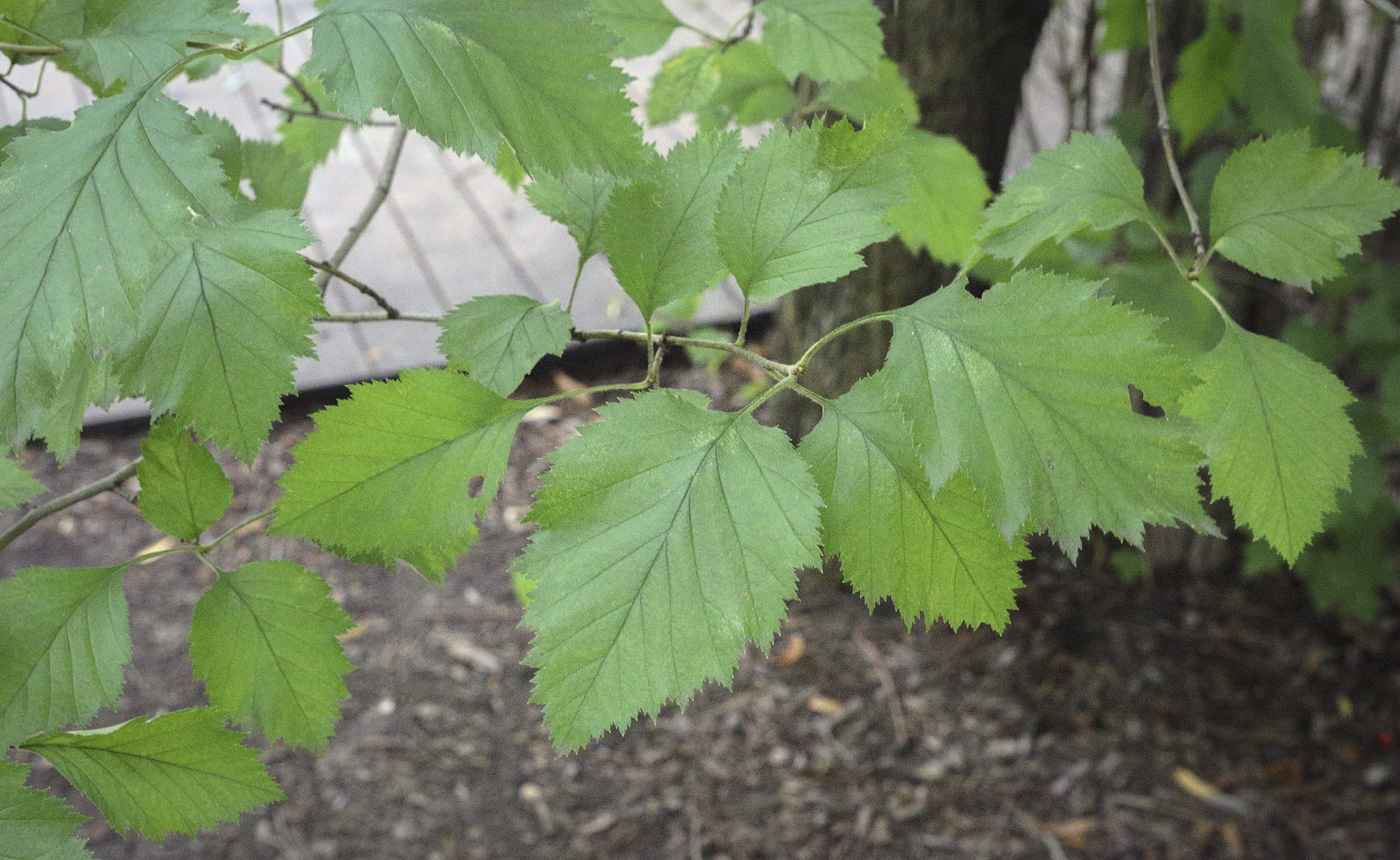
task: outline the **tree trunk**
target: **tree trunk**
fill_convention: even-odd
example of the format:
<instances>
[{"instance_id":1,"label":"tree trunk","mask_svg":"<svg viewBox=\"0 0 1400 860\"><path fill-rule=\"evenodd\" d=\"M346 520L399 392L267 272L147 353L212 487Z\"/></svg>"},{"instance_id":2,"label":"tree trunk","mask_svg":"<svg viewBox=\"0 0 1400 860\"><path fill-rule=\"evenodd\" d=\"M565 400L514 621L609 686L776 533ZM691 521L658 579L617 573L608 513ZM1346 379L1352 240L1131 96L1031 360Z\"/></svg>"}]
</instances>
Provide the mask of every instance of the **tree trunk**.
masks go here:
<instances>
[{"instance_id":1,"label":"tree trunk","mask_svg":"<svg viewBox=\"0 0 1400 860\"><path fill-rule=\"evenodd\" d=\"M998 186L1015 117L1020 104L1021 85L1052 0L883 0L886 51L900 66L917 97L925 130L956 137L977 157L993 188ZM898 239L871 247L865 254L867 267L832 284L810 287L786 296L779 317L779 352L793 358L825 332L860 315L902 306L932 292L950 279L952 273L923 253L914 256ZM890 336L886 326L864 326L826 346L804 375L804 386L833 397L882 365ZM798 437L813 427L820 413L808 400L793 397L784 404L783 426Z\"/></svg>"}]
</instances>

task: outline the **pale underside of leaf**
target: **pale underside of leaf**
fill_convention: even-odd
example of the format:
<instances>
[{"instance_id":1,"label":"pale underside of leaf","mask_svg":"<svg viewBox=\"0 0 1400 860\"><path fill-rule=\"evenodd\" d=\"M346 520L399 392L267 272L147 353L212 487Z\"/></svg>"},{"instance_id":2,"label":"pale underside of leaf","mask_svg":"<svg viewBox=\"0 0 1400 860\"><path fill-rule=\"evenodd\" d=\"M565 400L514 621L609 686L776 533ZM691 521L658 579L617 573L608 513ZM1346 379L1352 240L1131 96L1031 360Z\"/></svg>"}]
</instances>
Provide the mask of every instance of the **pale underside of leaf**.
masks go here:
<instances>
[{"instance_id":1,"label":"pale underside of leaf","mask_svg":"<svg viewBox=\"0 0 1400 860\"><path fill-rule=\"evenodd\" d=\"M760 427L751 417L706 411L704 398L690 392L656 392L603 408L604 421L590 426L558 452L532 515L542 527L514 570L537 583L523 624L537 630L527 663L537 667L535 700L542 703L556 746L569 751L612 727L627 725L638 712L654 714L669 698L685 702L706 678L728 682L746 637L767 648L795 591L795 567L816 563L819 496L805 465L779 430Z\"/></svg>"}]
</instances>

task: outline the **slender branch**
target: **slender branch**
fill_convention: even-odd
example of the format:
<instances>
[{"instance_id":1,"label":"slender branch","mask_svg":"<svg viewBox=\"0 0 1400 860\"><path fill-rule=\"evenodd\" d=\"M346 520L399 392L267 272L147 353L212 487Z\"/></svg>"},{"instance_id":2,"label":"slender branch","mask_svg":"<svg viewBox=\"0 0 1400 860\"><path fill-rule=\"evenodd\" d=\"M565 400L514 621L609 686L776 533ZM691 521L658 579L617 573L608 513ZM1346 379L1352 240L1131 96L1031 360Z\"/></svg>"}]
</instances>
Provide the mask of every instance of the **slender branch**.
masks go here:
<instances>
[{"instance_id":1,"label":"slender branch","mask_svg":"<svg viewBox=\"0 0 1400 860\"><path fill-rule=\"evenodd\" d=\"M135 474L142 458L138 458L127 465L103 478L55 498L30 510L0 536L0 551L45 518L104 492L113 490Z\"/></svg>"},{"instance_id":2,"label":"slender branch","mask_svg":"<svg viewBox=\"0 0 1400 860\"><path fill-rule=\"evenodd\" d=\"M381 294L368 285L344 272L329 262L312 260L308 258L304 258L310 266L341 280L373 300L379 307L385 311L386 319L394 320L402 318L402 313L385 299Z\"/></svg>"},{"instance_id":3,"label":"slender branch","mask_svg":"<svg viewBox=\"0 0 1400 860\"><path fill-rule=\"evenodd\" d=\"M407 127L398 125L391 141L378 177L374 191L354 223L350 227L342 241L328 260L331 266L339 268L343 263L364 232L389 193L407 134ZM323 271L316 279L317 288L324 291L332 275Z\"/></svg>"},{"instance_id":4,"label":"slender branch","mask_svg":"<svg viewBox=\"0 0 1400 860\"><path fill-rule=\"evenodd\" d=\"M406 313L402 313L393 318L381 313L363 313L326 314L312 317L310 321L318 323L358 323L391 321L402 322L440 323L443 318L441 315Z\"/></svg>"},{"instance_id":5,"label":"slender branch","mask_svg":"<svg viewBox=\"0 0 1400 860\"><path fill-rule=\"evenodd\" d=\"M276 103L266 98L259 99L261 104L288 117L308 117L359 125L366 126L388 127L400 125L396 120L375 120L371 119L361 120L342 114L324 111L306 94L307 102L312 105L312 109L300 109Z\"/></svg>"},{"instance_id":6,"label":"slender branch","mask_svg":"<svg viewBox=\"0 0 1400 860\"><path fill-rule=\"evenodd\" d=\"M650 340L669 346L691 347L709 349L727 353L754 363L778 378L790 375L796 371L796 365L782 364L736 344L725 341L690 338L664 333L652 335L649 339L645 332L635 332L619 330L598 330L584 331L576 330L573 335L576 340L582 341L594 339L612 339L644 344Z\"/></svg>"},{"instance_id":7,"label":"slender branch","mask_svg":"<svg viewBox=\"0 0 1400 860\"><path fill-rule=\"evenodd\" d=\"M298 76L286 70L285 67L279 64L277 70L282 76L286 78L302 99L317 115L322 111L318 102Z\"/></svg>"},{"instance_id":8,"label":"slender branch","mask_svg":"<svg viewBox=\"0 0 1400 860\"><path fill-rule=\"evenodd\" d=\"M1390 18L1394 22L1400 22L1400 7L1388 0L1365 0L1371 7L1385 16Z\"/></svg>"},{"instance_id":9,"label":"slender branch","mask_svg":"<svg viewBox=\"0 0 1400 860\"><path fill-rule=\"evenodd\" d=\"M64 53L64 49L60 46L38 45L29 45L0 42L0 50L9 53L34 55L39 56L52 56Z\"/></svg>"},{"instance_id":10,"label":"slender branch","mask_svg":"<svg viewBox=\"0 0 1400 860\"><path fill-rule=\"evenodd\" d=\"M198 548L201 554L209 552L230 537L252 524L273 514L276 508L270 507L241 521L208 543L202 545Z\"/></svg>"},{"instance_id":11,"label":"slender branch","mask_svg":"<svg viewBox=\"0 0 1400 860\"><path fill-rule=\"evenodd\" d=\"M1157 0L1146 0L1149 35L1149 60L1152 86L1158 114L1157 125L1170 175L1188 218L1195 252L1196 265L1192 271L1199 271L1199 267L1206 257L1206 246L1198 215L1188 193L1175 156L1164 88L1158 43L1157 12Z\"/></svg>"}]
</instances>

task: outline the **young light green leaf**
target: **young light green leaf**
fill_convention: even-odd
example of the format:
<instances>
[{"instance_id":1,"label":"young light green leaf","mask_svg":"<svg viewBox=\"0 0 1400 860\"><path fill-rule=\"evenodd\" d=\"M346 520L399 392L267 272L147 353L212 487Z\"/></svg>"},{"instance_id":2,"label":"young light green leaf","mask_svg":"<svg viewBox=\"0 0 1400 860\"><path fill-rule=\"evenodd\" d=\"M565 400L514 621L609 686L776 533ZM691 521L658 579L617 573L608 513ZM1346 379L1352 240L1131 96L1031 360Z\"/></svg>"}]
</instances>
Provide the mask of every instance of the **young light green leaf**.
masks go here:
<instances>
[{"instance_id":1,"label":"young light green leaf","mask_svg":"<svg viewBox=\"0 0 1400 860\"><path fill-rule=\"evenodd\" d=\"M45 491L46 487L27 470L16 461L7 457L0 457L0 511L13 509L28 501L37 495Z\"/></svg>"},{"instance_id":2,"label":"young light green leaf","mask_svg":"<svg viewBox=\"0 0 1400 860\"><path fill-rule=\"evenodd\" d=\"M122 691L122 667L130 661L131 653L126 604L121 585L125 566L113 568L59 570L48 568L27 568L0 583L0 748L11 746L28 734L90 719L102 706L114 704Z\"/></svg>"},{"instance_id":3,"label":"young light green leaf","mask_svg":"<svg viewBox=\"0 0 1400 860\"><path fill-rule=\"evenodd\" d=\"M1230 76L1221 72L1229 68L1239 40L1213 14L1205 32L1182 51L1178 63L1178 77L1171 87L1168 110L1173 126L1179 130L1183 149L1189 147L1229 104L1232 89Z\"/></svg>"},{"instance_id":4,"label":"young light green leaf","mask_svg":"<svg viewBox=\"0 0 1400 860\"><path fill-rule=\"evenodd\" d=\"M1128 385L1137 385L1155 402L1169 402L1191 379L1184 362L1154 340L1152 319L1098 297L1100 285L1030 270L974 299L959 282L891 315L896 329L883 373L912 421L932 483L938 488L961 468L986 496L994 521L1008 539L1026 528L1046 530L1070 555L1095 524L1137 545L1147 524L1180 521L1209 533L1215 528L1200 506L1198 470L1202 456L1189 440L1191 428L1180 420L1150 418L1132 413Z\"/></svg>"},{"instance_id":5,"label":"young light green leaf","mask_svg":"<svg viewBox=\"0 0 1400 860\"><path fill-rule=\"evenodd\" d=\"M156 412L170 410L200 434L250 461L278 415L282 396L293 391L293 357L313 355L311 315L325 312L306 263L297 252L312 240L292 212L251 212L224 224L204 224L200 233L171 256L155 275L142 309L137 338L121 368L123 380L130 388L144 390Z\"/></svg>"},{"instance_id":6,"label":"young light green leaf","mask_svg":"<svg viewBox=\"0 0 1400 860\"><path fill-rule=\"evenodd\" d=\"M311 116L288 115L278 127L282 149L298 156L304 163L312 167L322 164L337 149L347 127L343 121ZM306 100L308 96L316 101L314 105L324 111L336 112L338 107L318 77L298 77L299 87L289 84L283 91L289 105L310 111L314 106Z\"/></svg>"},{"instance_id":7,"label":"young light green leaf","mask_svg":"<svg viewBox=\"0 0 1400 860\"><path fill-rule=\"evenodd\" d=\"M484 514L496 494L516 426L535 401L507 401L466 376L451 370L406 370L397 380L353 385L350 398L318 413L316 429L294 449L296 461L279 482L285 491L277 503L277 516L268 533L305 537L350 560L391 567L399 557L432 580L440 581L446 567L476 541L475 519Z\"/></svg>"},{"instance_id":8,"label":"young light green leaf","mask_svg":"<svg viewBox=\"0 0 1400 860\"><path fill-rule=\"evenodd\" d=\"M749 150L721 194L716 220L717 241L724 261L747 296L758 301L771 300L800 287L833 280L865 265L858 251L893 234L884 217L891 207L903 200L910 183L910 172L897 144L904 132L902 120L886 115L858 133L844 120L821 130L805 127L792 134L780 127L770 132L756 148Z\"/></svg>"},{"instance_id":9,"label":"young light green leaf","mask_svg":"<svg viewBox=\"0 0 1400 860\"><path fill-rule=\"evenodd\" d=\"M7 860L92 860L92 854L86 850L85 841L78 836L77 829L86 819L46 791L37 791L24 785L30 766L0 761L0 856Z\"/></svg>"},{"instance_id":10,"label":"young light green leaf","mask_svg":"<svg viewBox=\"0 0 1400 860\"><path fill-rule=\"evenodd\" d=\"M891 112L903 117L911 127L918 123L920 112L915 95L893 60L883 57L878 62L873 73L858 79L834 82L822 89L821 100L854 122L863 124L882 113Z\"/></svg>"},{"instance_id":11,"label":"young light green leaf","mask_svg":"<svg viewBox=\"0 0 1400 860\"><path fill-rule=\"evenodd\" d=\"M353 669L336 637L353 627L353 621L329 595L329 585L314 573L290 561L254 562L222 574L196 604L190 630L190 653L196 678L204 680L210 704L228 713L233 721L245 728L257 728L269 737L323 753L340 712L338 702L349 695L342 677Z\"/></svg>"},{"instance_id":12,"label":"young light green leaf","mask_svg":"<svg viewBox=\"0 0 1400 860\"><path fill-rule=\"evenodd\" d=\"M674 30L683 25L661 0L592 0L592 16L620 40L609 54L614 57L629 58L652 54L662 48Z\"/></svg>"},{"instance_id":13,"label":"young light green leaf","mask_svg":"<svg viewBox=\"0 0 1400 860\"><path fill-rule=\"evenodd\" d=\"M685 702L705 679L730 680L745 638L768 648L795 593L795 567L818 563L818 493L806 466L781 431L760 426L748 415L707 411L705 398L693 392L652 392L602 408L603 421L589 426L556 453L531 516L542 527L513 570L536 583L523 623L536 631L527 664L537 667L535 701L542 703L557 748L570 751L614 726L625 727L639 711L654 715L669 698Z\"/></svg>"},{"instance_id":14,"label":"young light green leaf","mask_svg":"<svg viewBox=\"0 0 1400 860\"><path fill-rule=\"evenodd\" d=\"M92 800L118 834L132 829L160 843L171 831L193 835L200 828L215 828L220 822L236 820L240 813L285 797L257 758L257 752L239 743L245 735L225 729L223 715L204 708L183 710L150 719L139 718L111 727L86 731L54 732L30 739L20 746L45 758L66 778Z\"/></svg>"},{"instance_id":15,"label":"young light green leaf","mask_svg":"<svg viewBox=\"0 0 1400 860\"><path fill-rule=\"evenodd\" d=\"M744 40L730 46L715 57L714 66L720 74L719 84L706 104L697 108L697 121L701 131L724 130L732 125L747 126L782 119L796 107L796 97L787 79L774 63L767 49L759 42Z\"/></svg>"},{"instance_id":16,"label":"young light green leaf","mask_svg":"<svg viewBox=\"0 0 1400 860\"><path fill-rule=\"evenodd\" d=\"M190 133L189 117L178 105L154 89L133 87L78 111L72 124L60 132L33 132L12 142L0 174L0 300L0 323L0 440L29 437L41 421L73 356L107 352L130 338L152 269L193 234L193 213L224 213L232 204L218 163L209 154L209 141Z\"/></svg>"},{"instance_id":17,"label":"young light green leaf","mask_svg":"<svg viewBox=\"0 0 1400 860\"><path fill-rule=\"evenodd\" d=\"M526 196L537 210L566 227L578 246L581 261L585 261L604 250L599 226L618 181L617 177L599 172L588 173L575 171L558 178L545 174L536 174L532 183L526 187Z\"/></svg>"},{"instance_id":18,"label":"young light green leaf","mask_svg":"<svg viewBox=\"0 0 1400 860\"><path fill-rule=\"evenodd\" d=\"M565 173L571 168L625 173L641 156L640 134L622 90L627 78L606 59L610 39L588 16L589 0L519 0L505 5L491 0L333 0L315 21L312 55L304 71L323 80L345 114L362 121L377 106L397 115L411 128L454 151L478 154L494 164L499 138L507 139L526 170Z\"/></svg>"},{"instance_id":19,"label":"young light green leaf","mask_svg":"<svg viewBox=\"0 0 1400 860\"><path fill-rule=\"evenodd\" d=\"M44 2L30 27L61 42L66 51L55 59L59 67L81 78L96 90L110 90L117 81L142 85L154 80L191 52L186 43L192 40L210 43L229 42L252 33L234 0L90 0L84 3Z\"/></svg>"},{"instance_id":20,"label":"young light green leaf","mask_svg":"<svg viewBox=\"0 0 1400 860\"><path fill-rule=\"evenodd\" d=\"M1382 221L1400 208L1400 188L1379 176L1377 169L1367 167L1359 155L1345 156L1340 150L1311 147L1306 130L1254 141L1235 152L1219 170L1211 197L1211 232L1214 250L1256 273L1307 288L1315 282L1343 274L1339 258L1360 252L1359 237L1378 229Z\"/></svg>"},{"instance_id":21,"label":"young light green leaf","mask_svg":"<svg viewBox=\"0 0 1400 860\"><path fill-rule=\"evenodd\" d=\"M207 449L193 440L188 430L178 421L167 418L156 423L141 444L143 458L137 473L141 487L137 502L143 515L153 526L175 537L192 542L222 517L232 500L233 487L221 468Z\"/></svg>"},{"instance_id":22,"label":"young light green leaf","mask_svg":"<svg viewBox=\"0 0 1400 860\"><path fill-rule=\"evenodd\" d=\"M651 177L614 191L601 225L602 237L614 275L648 320L659 307L683 297L699 293L717 284L723 269L713 227L720 190L742 156L739 135L732 132L700 135L672 149L664 163L657 167Z\"/></svg>"},{"instance_id":23,"label":"young light green leaf","mask_svg":"<svg viewBox=\"0 0 1400 860\"><path fill-rule=\"evenodd\" d=\"M522 295L480 296L457 307L442 320L438 347L447 360L449 369L465 371L484 387L504 397L514 392L529 371L546 355L561 355L571 339L572 319L556 300L546 305Z\"/></svg>"},{"instance_id":24,"label":"young light green leaf","mask_svg":"<svg viewBox=\"0 0 1400 860\"><path fill-rule=\"evenodd\" d=\"M1287 345L1228 323L1221 343L1195 363L1194 371L1203 382L1182 397L1182 413L1199 424L1196 441L1208 456L1214 496L1229 498L1237 519L1273 546L1291 564L1319 529L1324 515L1334 507L1337 491L1346 485L1351 459L1362 454L1360 442L1343 408L1353 399L1339 380L1323 367Z\"/></svg>"},{"instance_id":25,"label":"young light green leaf","mask_svg":"<svg viewBox=\"0 0 1400 860\"><path fill-rule=\"evenodd\" d=\"M954 265L960 265L976 246L976 238L983 222L985 204L992 196L981 167L974 156L954 138L914 129L909 135L905 143L914 178L907 202L890 209L887 219L911 250L927 249L933 258Z\"/></svg>"},{"instance_id":26,"label":"young light green leaf","mask_svg":"<svg viewBox=\"0 0 1400 860\"><path fill-rule=\"evenodd\" d=\"M778 65L792 81L802 73L820 82L858 79L873 72L877 61L883 54L883 35L880 28L881 12L868 0L765 0L759 8L764 16L762 40L772 53Z\"/></svg>"},{"instance_id":27,"label":"young light green leaf","mask_svg":"<svg viewBox=\"0 0 1400 860\"><path fill-rule=\"evenodd\" d=\"M913 427L886 391L879 375L865 378L838 400L823 402L823 418L801 444L800 453L809 462L823 499L822 524L823 547L828 556L840 555L843 573L871 607L888 596L910 626L922 615L929 622L940 617L953 627L987 625L1002 632L1015 605L1013 592L1021 586L1017 563L1029 556L1019 536L1009 545L997 530L980 495L962 472L955 473L935 495L915 444Z\"/></svg>"},{"instance_id":28,"label":"young light green leaf","mask_svg":"<svg viewBox=\"0 0 1400 860\"><path fill-rule=\"evenodd\" d=\"M1067 143L1035 155L1030 167L1007 182L1003 192L986 211L986 220L979 237L985 250L1018 263L1043 241L1063 239L1083 228L1105 230L1138 220L1152 223L1153 217L1144 200L1143 179L1127 150L1117 138L1075 132Z\"/></svg>"},{"instance_id":29,"label":"young light green leaf","mask_svg":"<svg viewBox=\"0 0 1400 860\"><path fill-rule=\"evenodd\" d=\"M695 112L708 103L720 85L721 74L717 61L721 53L715 48L704 46L696 46L687 49L666 61L654 79L645 104L647 121L655 126L675 121L684 113Z\"/></svg>"}]
</instances>

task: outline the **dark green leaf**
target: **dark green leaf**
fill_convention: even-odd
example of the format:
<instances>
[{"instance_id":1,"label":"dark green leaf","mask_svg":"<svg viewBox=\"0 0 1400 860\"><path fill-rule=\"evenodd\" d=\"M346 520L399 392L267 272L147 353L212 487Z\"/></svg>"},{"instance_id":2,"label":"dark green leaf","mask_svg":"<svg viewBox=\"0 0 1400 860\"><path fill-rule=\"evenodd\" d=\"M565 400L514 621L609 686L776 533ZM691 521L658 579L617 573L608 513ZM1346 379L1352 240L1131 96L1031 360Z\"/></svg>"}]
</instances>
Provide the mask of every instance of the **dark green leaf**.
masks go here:
<instances>
[{"instance_id":1,"label":"dark green leaf","mask_svg":"<svg viewBox=\"0 0 1400 860\"><path fill-rule=\"evenodd\" d=\"M91 719L101 707L115 704L123 685L122 668L131 658L126 602L122 590L122 568L73 569L27 568L0 583L0 748L11 746L29 734Z\"/></svg>"},{"instance_id":2,"label":"dark green leaf","mask_svg":"<svg viewBox=\"0 0 1400 860\"><path fill-rule=\"evenodd\" d=\"M23 785L30 769L28 765L0 762L0 856L7 860L93 860L77 832L78 826L87 819L73 811L61 801L44 791L36 791Z\"/></svg>"},{"instance_id":3,"label":"dark green leaf","mask_svg":"<svg viewBox=\"0 0 1400 860\"><path fill-rule=\"evenodd\" d=\"M211 709L187 709L149 719L139 718L116 726L88 731L54 732L28 740L22 747L45 758L95 803L118 834L131 829L159 842L172 831L193 835L200 828L215 828L220 822L236 820L240 813L285 797L257 758L257 752L239 743L245 735L224 729L224 717Z\"/></svg>"},{"instance_id":4,"label":"dark green leaf","mask_svg":"<svg viewBox=\"0 0 1400 860\"><path fill-rule=\"evenodd\" d=\"M27 470L16 461L7 457L0 457L0 511L13 509L28 501L37 495L45 491L46 487Z\"/></svg>"},{"instance_id":5,"label":"dark green leaf","mask_svg":"<svg viewBox=\"0 0 1400 860\"><path fill-rule=\"evenodd\" d=\"M609 38L588 16L589 0L516 0L505 5L494 0L331 0L314 27L313 51L305 73L321 78L346 114L364 120L376 106L396 114L411 128L454 151L478 154L494 164L500 138L507 140L528 172L566 173L570 168L608 170L620 174L637 164L641 156L640 136L622 89L627 79L606 60Z\"/></svg>"},{"instance_id":6,"label":"dark green leaf","mask_svg":"<svg viewBox=\"0 0 1400 860\"><path fill-rule=\"evenodd\" d=\"M290 561L254 562L222 574L196 604L190 630L190 652L196 678L203 679L211 705L228 713L234 722L246 728L257 728L269 737L324 753L339 712L338 702L349 695L342 677L353 669L336 637L352 628L354 622L329 595L329 586L318 575Z\"/></svg>"}]
</instances>

